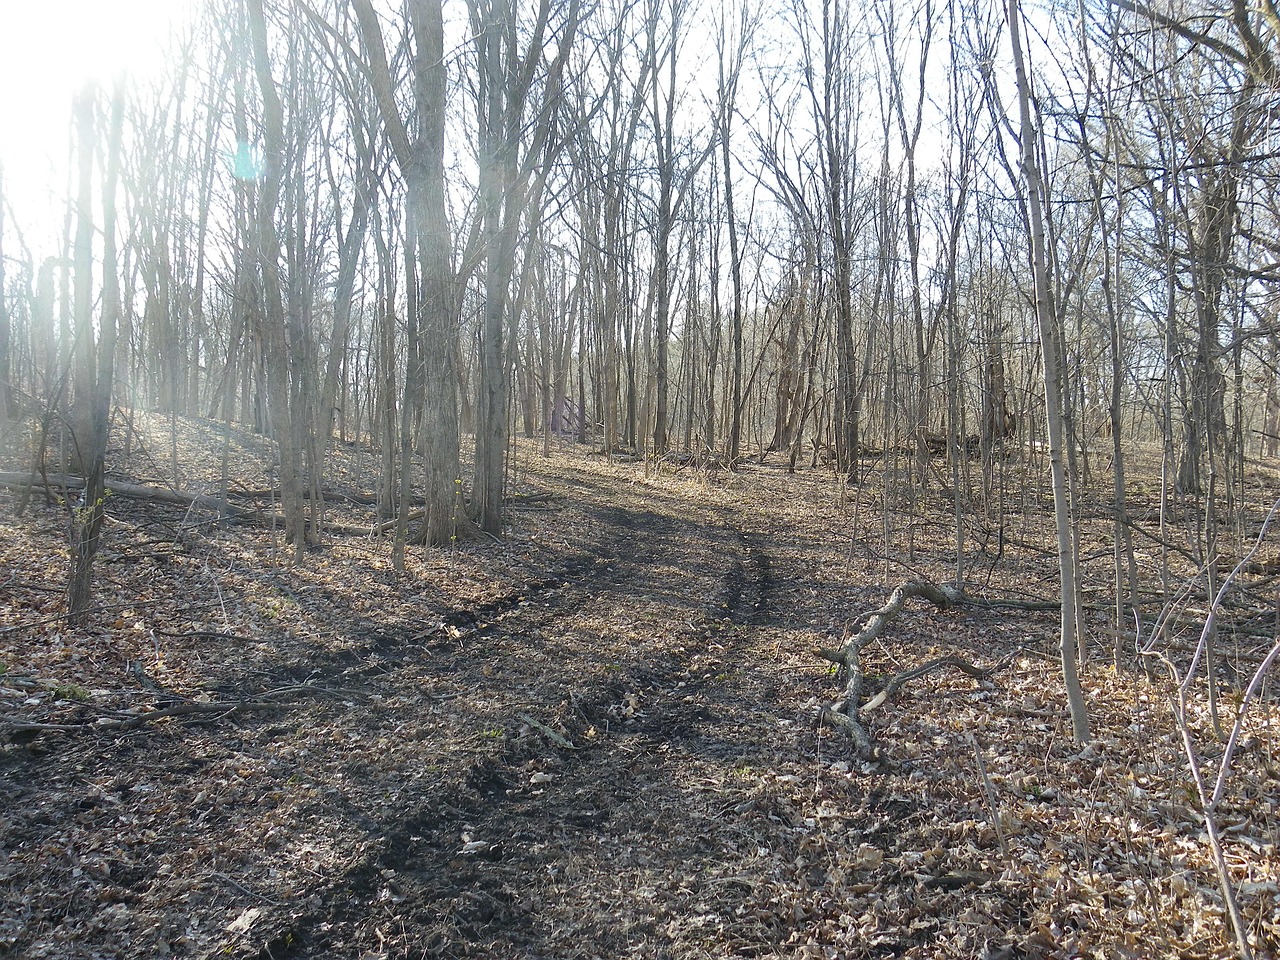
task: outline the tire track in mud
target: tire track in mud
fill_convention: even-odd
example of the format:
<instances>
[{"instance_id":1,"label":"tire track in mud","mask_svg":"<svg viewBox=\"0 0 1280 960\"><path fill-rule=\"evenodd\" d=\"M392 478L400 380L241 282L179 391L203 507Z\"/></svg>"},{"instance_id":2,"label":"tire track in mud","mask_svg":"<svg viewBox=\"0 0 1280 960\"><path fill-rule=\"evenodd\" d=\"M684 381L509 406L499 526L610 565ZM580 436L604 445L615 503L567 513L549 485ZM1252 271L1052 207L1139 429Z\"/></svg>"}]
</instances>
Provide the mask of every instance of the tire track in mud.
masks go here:
<instances>
[{"instance_id":1,"label":"tire track in mud","mask_svg":"<svg viewBox=\"0 0 1280 960\"><path fill-rule=\"evenodd\" d=\"M433 633L450 652L439 665L471 683L484 682L476 667L533 632L611 602L626 608L654 597L680 626L665 642L639 649L594 683L568 669L561 703L529 704L529 713L549 720L577 749L552 745L536 730L496 743L442 781L401 803L392 814L361 827L371 842L363 856L347 870L308 891L309 909L275 915L249 955L264 960L328 956L337 950L381 948L383 956L564 956L564 940L588 943L593 953L625 953L636 940L664 941L660 923L613 927L584 914L577 932L565 933L563 916L554 919L556 894L570 879L579 844L610 844L624 851L664 828L646 812L647 795L663 794L671 751L737 757L746 749L728 730L735 723L725 714L742 706L743 640L747 630L768 624L772 568L763 535L738 533L723 516L702 527L649 511L610 506L588 508L606 531L598 542L562 562L553 572L485 604L445 612ZM361 651L344 651L308 672L322 680L392 679L395 666L412 658L423 634L394 630L375 633ZM687 575L685 583L670 583L673 563ZM456 650L456 635L465 630L467 650ZM682 839L698 857L697 837Z\"/></svg>"},{"instance_id":2,"label":"tire track in mud","mask_svg":"<svg viewBox=\"0 0 1280 960\"><path fill-rule=\"evenodd\" d=\"M356 646L330 651L314 651L305 658L278 665L274 676L285 683L344 683L377 680L402 663L426 651L437 653L455 648L462 640L489 638L500 634L507 616L547 597L561 613L571 613L593 599L594 587L624 589L629 576L618 572L620 546L616 533L562 559L543 574L522 581L496 597L476 603L436 607L426 616L388 625L367 620L348 632L361 640ZM611 531L624 530L632 534L660 529L668 532L680 522L648 511L637 518L635 512L615 507L593 507L586 510ZM650 563L658 551L652 542L642 538L631 543L626 562L629 566Z\"/></svg>"}]
</instances>

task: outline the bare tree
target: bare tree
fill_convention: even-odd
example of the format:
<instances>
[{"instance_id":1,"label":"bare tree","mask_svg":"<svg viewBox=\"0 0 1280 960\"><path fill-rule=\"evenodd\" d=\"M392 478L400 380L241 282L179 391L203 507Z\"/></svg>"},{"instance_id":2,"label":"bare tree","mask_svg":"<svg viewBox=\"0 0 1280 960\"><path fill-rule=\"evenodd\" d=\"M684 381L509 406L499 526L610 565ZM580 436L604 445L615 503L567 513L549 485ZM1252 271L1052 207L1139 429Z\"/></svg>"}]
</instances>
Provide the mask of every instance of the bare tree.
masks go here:
<instances>
[{"instance_id":1,"label":"bare tree","mask_svg":"<svg viewBox=\"0 0 1280 960\"><path fill-rule=\"evenodd\" d=\"M71 568L68 586L68 616L71 623L83 623L88 617L92 596L92 570L105 514L105 461L109 431L117 329L120 301L116 229L117 184L119 180L123 111L123 91L118 85L111 99L106 144L106 166L101 194L103 215L102 282L101 310L96 322L93 316L93 247L92 186L94 158L97 146L96 91L91 84L76 98L76 117L79 181L75 268L76 273L75 310L76 327L75 424L76 459L85 479L80 501L71 509Z\"/></svg>"},{"instance_id":2,"label":"bare tree","mask_svg":"<svg viewBox=\"0 0 1280 960\"><path fill-rule=\"evenodd\" d=\"M1077 670L1079 609L1079 595L1076 587L1077 573L1070 504L1063 450L1064 438L1058 336L1054 327L1058 313L1052 300L1044 226L1043 203L1044 188L1036 150L1037 138L1032 118L1030 82L1024 59L1020 28L1021 14L1019 0L1010 0L1009 9L1010 40L1014 63L1020 118L1019 135L1031 237L1031 261L1034 280L1035 308L1043 360L1045 406L1057 534L1061 600L1060 651L1064 682L1075 736L1081 742L1089 740L1088 717Z\"/></svg>"},{"instance_id":3,"label":"bare tree","mask_svg":"<svg viewBox=\"0 0 1280 960\"><path fill-rule=\"evenodd\" d=\"M574 44L581 11L580 0L569 0L557 21L551 0L541 0L522 51L515 6L510 0L470 0L469 7L478 65L479 181L480 210L483 220L485 301L480 343L479 378L479 412L476 430L476 512L480 528L493 535L501 534L503 521L507 424L510 383L509 329L513 327L511 289L521 225L528 222L527 236L535 235L546 179L555 158L568 141L558 130L566 68ZM541 98L534 102L535 84L540 86Z\"/></svg>"},{"instance_id":4,"label":"bare tree","mask_svg":"<svg viewBox=\"0 0 1280 960\"><path fill-rule=\"evenodd\" d=\"M739 241L739 229L733 196L734 171L731 161L731 136L740 73L751 27L746 6L741 9L736 31L736 48L731 52L727 49L730 42L726 23L721 22L717 39L718 95L718 130L724 179L724 207L728 233L732 302L730 343L732 354L732 372L727 453L730 462L735 462L740 455L743 405L743 301L742 256Z\"/></svg>"},{"instance_id":5,"label":"bare tree","mask_svg":"<svg viewBox=\"0 0 1280 960\"><path fill-rule=\"evenodd\" d=\"M426 485L424 522L418 540L436 546L471 536L473 528L465 510L461 487L459 417L454 363L460 304L451 264L452 248L446 212L444 176L444 138L446 82L442 14L439 0L410 0L407 4L414 45L412 63L416 129L413 138L399 111L379 21L370 0L351 0L382 126L407 187L410 242L417 259L420 286L411 328L421 342L410 346L405 398L412 401L418 382L422 385ZM401 519L407 523L410 473L408 430L402 426ZM401 417L411 419L412 410L407 402Z\"/></svg>"},{"instance_id":6,"label":"bare tree","mask_svg":"<svg viewBox=\"0 0 1280 960\"><path fill-rule=\"evenodd\" d=\"M6 203L4 170L3 163L0 163L0 447L7 438L13 385L12 380L12 325L9 308L6 271L5 238L5 209Z\"/></svg>"},{"instance_id":7,"label":"bare tree","mask_svg":"<svg viewBox=\"0 0 1280 960\"><path fill-rule=\"evenodd\" d=\"M295 561L303 558L308 536L303 492L299 467L304 447L303 431L309 422L308 412L298 408L291 386L291 367L284 294L280 269L280 245L276 224L284 159L284 109L272 75L263 0L247 0L254 70L262 102L263 150L263 169L259 179L255 221L256 254L261 274L263 311L261 336L264 348L272 432L278 444L280 491L286 545L292 546Z\"/></svg>"},{"instance_id":8,"label":"bare tree","mask_svg":"<svg viewBox=\"0 0 1280 960\"><path fill-rule=\"evenodd\" d=\"M858 121L857 103L860 78L852 68L857 58L857 41L841 5L830 0L822 0L819 33L820 50L815 53L811 28L803 14L799 22L806 88L819 144L823 219L831 252L831 279L835 326L836 386L832 415L835 428L835 450L838 466L852 484L859 481L860 428L862 397L854 335L853 266L856 238L866 207L856 195Z\"/></svg>"}]
</instances>

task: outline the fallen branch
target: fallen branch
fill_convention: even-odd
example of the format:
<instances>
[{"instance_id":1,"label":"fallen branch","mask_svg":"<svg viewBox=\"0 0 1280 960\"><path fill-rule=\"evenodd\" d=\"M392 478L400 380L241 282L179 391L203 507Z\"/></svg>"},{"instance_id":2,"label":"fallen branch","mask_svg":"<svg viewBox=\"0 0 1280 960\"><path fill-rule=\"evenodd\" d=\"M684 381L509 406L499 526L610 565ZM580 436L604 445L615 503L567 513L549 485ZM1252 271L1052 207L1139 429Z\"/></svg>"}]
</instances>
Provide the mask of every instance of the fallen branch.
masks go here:
<instances>
[{"instance_id":1,"label":"fallen branch","mask_svg":"<svg viewBox=\"0 0 1280 960\"><path fill-rule=\"evenodd\" d=\"M909 682L946 667L953 667L976 679L985 679L991 670L980 668L957 656L950 655L937 658L918 667L900 672L891 679L878 694L863 706L863 712L872 711L894 696Z\"/></svg>"},{"instance_id":2,"label":"fallen branch","mask_svg":"<svg viewBox=\"0 0 1280 960\"><path fill-rule=\"evenodd\" d=\"M884 607L854 619L846 628L844 644L840 647L819 649L817 655L838 665L845 672L846 680L843 699L820 709L819 719L849 736L859 756L872 760L878 752L862 718L862 713L878 708L898 693L908 682L944 668L953 668L981 680L1008 661L1009 657L988 668L979 667L957 656L944 656L896 674L877 695L864 705L862 699L866 675L861 663L861 652L868 643L882 636L889 622L900 614L907 600L915 598L927 600L940 609L971 602L960 588L923 582L913 582L896 587Z\"/></svg>"},{"instance_id":3,"label":"fallen branch","mask_svg":"<svg viewBox=\"0 0 1280 960\"><path fill-rule=\"evenodd\" d=\"M327 488L321 491L321 497L327 503L339 501L369 507L377 506L379 502L378 495L344 491L333 488ZM228 498L239 500L279 500L281 496L280 488L245 488L237 487L228 489ZM307 500L315 499L311 491L302 491L302 499ZM421 506L424 502L423 497L414 497L411 502L415 506Z\"/></svg>"},{"instance_id":4,"label":"fallen branch","mask_svg":"<svg viewBox=\"0 0 1280 960\"><path fill-rule=\"evenodd\" d=\"M91 612L98 613L114 609L148 607L171 602L169 597L153 600L132 600L119 603L94 605L89 608ZM67 616L66 612L1 628L0 636L57 622L64 621ZM190 604L174 612L176 615L220 605L221 601L216 599L204 602Z\"/></svg>"},{"instance_id":5,"label":"fallen branch","mask_svg":"<svg viewBox=\"0 0 1280 960\"><path fill-rule=\"evenodd\" d=\"M284 519L281 514L255 509L251 510L226 504L217 496L187 493L170 489L108 479L104 484L111 494L130 499L173 504L187 507L196 506L216 512L219 520L231 518L244 525L263 527L283 527ZM0 487L20 488L44 488L65 492L82 490L84 484L83 478L61 474L50 474L43 478L25 473L0 472ZM395 527L398 521L394 518L371 526L361 526L325 521L322 526L326 532L356 537L379 537ZM409 523L425 517L425 511L417 510L409 514ZM229 492L228 497L234 497L237 493Z\"/></svg>"},{"instance_id":6,"label":"fallen branch","mask_svg":"<svg viewBox=\"0 0 1280 960\"><path fill-rule=\"evenodd\" d=\"M291 709L289 704L265 701L235 701L231 702L185 702L158 709L134 713L112 719L106 718L76 723L4 722L0 726L8 740L15 741L43 733L118 732L135 729L162 719L197 716L216 716L220 719L237 713Z\"/></svg>"},{"instance_id":7,"label":"fallen branch","mask_svg":"<svg viewBox=\"0 0 1280 960\"><path fill-rule=\"evenodd\" d=\"M164 719L203 717L222 719L240 713L286 710L292 709L292 705L274 698L315 694L364 700L368 696L364 691L302 683L274 688L261 693L253 700L207 702L203 701L185 701L150 710L140 710L73 723L27 722L0 719L0 740L17 741L31 739L44 733L83 733L90 732L113 733L127 731ZM165 696L173 696L162 690L156 690ZM30 681L38 685L41 681ZM9 678L25 680L29 678Z\"/></svg>"},{"instance_id":8,"label":"fallen branch","mask_svg":"<svg viewBox=\"0 0 1280 960\"><path fill-rule=\"evenodd\" d=\"M330 522L326 522L324 526L325 531L350 536L371 538L380 537L396 527L399 519L395 517L368 527ZM407 522L412 523L422 519L426 514L426 510L415 510L408 515Z\"/></svg>"},{"instance_id":9,"label":"fallen branch","mask_svg":"<svg viewBox=\"0 0 1280 960\"><path fill-rule=\"evenodd\" d=\"M109 478L104 481L105 487L112 494L132 499L173 504L188 507L194 505L221 512L224 506L218 497L186 493L163 487L148 486ZM84 479L73 475L49 474L42 478L26 473L0 472L0 486L15 488L45 487L64 491L81 490L84 486ZM226 513L239 519L256 517L254 512L228 506Z\"/></svg>"},{"instance_id":10,"label":"fallen branch","mask_svg":"<svg viewBox=\"0 0 1280 960\"><path fill-rule=\"evenodd\" d=\"M963 595L960 602L968 606L993 609L1014 609L1028 611L1057 611L1061 609L1061 602L1056 600L1018 600L1007 598L988 599L984 598L976 598ZM1112 609L1104 605L1084 605L1089 609Z\"/></svg>"}]
</instances>

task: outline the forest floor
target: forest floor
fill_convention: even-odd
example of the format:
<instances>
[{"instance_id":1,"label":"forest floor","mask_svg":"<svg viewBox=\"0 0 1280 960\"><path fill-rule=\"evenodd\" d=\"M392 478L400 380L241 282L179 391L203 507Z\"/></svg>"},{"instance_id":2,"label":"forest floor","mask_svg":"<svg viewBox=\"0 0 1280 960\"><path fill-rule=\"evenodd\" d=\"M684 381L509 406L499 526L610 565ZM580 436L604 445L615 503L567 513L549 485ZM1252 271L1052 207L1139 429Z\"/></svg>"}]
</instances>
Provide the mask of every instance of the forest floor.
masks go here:
<instances>
[{"instance_id":1,"label":"forest floor","mask_svg":"<svg viewBox=\"0 0 1280 960\"><path fill-rule=\"evenodd\" d=\"M284 564L272 530L219 524L208 511L112 496L98 567L98 609L85 630L64 625L65 509L38 492L20 517L15 489L0 492L0 956L32 958L285 958L1220 957L1237 953L1166 682L1114 670L1100 653L1084 675L1095 740L1073 743L1055 657L1057 612L968 605L942 610L911 603L863 657L882 678L943 653L1004 667L985 682L951 672L915 681L869 717L882 759L859 761L842 735L814 723L820 705L838 696L836 677L815 652L904 581L954 577L954 525L943 497L911 517L883 503L884 483L850 491L828 473L750 464L737 474L608 461L577 446L518 444L511 525L504 540L409 552L405 573L394 572L386 542L334 535L298 565ZM1232 881L1257 956L1280 950L1280 711L1273 696L1251 707L1216 816ZM1021 490L1027 508L1011 521L1000 562L971 537L970 594L1018 601L1053 595L1056 570L1044 497ZM340 494L370 494L375 454L338 444L331 463L330 518L369 525L376 516ZM215 492L223 437L217 424L189 422L175 447L182 490ZM117 450L112 476L138 483L172 482L165 422L144 423L127 463ZM252 435L234 435L230 460L243 487L264 486L270 451ZM1189 732L1211 781L1224 746L1210 734L1198 686L1188 706ZM1084 536L1091 589L1108 583L1106 526ZM910 568L885 558L885 536L916 543ZM1240 700L1237 684L1223 695L1228 725ZM1090 620L1106 650L1106 613ZM1243 677L1259 651L1241 648Z\"/></svg>"}]
</instances>

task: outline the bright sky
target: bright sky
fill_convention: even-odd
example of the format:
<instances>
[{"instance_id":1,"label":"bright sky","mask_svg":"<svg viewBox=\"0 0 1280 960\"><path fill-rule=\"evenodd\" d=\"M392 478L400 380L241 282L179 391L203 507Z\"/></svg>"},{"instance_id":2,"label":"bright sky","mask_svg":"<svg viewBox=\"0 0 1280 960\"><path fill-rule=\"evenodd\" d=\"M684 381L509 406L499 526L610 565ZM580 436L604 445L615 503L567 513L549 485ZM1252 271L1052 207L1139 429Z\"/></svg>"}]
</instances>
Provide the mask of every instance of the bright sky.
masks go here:
<instances>
[{"instance_id":1,"label":"bright sky","mask_svg":"<svg viewBox=\"0 0 1280 960\"><path fill-rule=\"evenodd\" d=\"M5 170L5 191L20 220L47 208L52 190L61 193L65 183L72 97L90 79L109 89L121 71L139 78L153 76L163 69L161 43L178 17L190 12L198 0L0 0L0 160Z\"/></svg>"}]
</instances>

